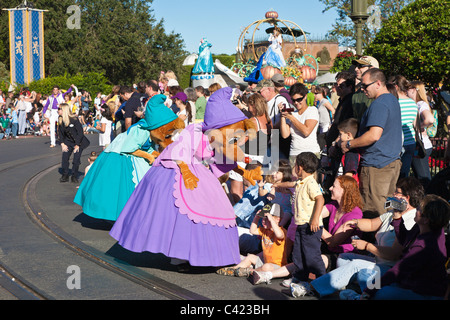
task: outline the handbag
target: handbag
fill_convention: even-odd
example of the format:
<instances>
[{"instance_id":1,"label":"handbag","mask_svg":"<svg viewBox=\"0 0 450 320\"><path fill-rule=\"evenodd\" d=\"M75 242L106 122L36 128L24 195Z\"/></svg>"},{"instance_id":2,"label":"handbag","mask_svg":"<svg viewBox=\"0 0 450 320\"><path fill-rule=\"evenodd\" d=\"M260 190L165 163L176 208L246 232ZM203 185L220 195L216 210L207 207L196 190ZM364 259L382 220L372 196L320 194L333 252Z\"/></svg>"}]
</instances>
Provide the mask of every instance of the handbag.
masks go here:
<instances>
[{"instance_id":1,"label":"handbag","mask_svg":"<svg viewBox=\"0 0 450 320\"><path fill-rule=\"evenodd\" d=\"M420 131L420 122L418 121L416 121L416 125L414 128L415 132L416 148L414 156L418 158L424 158L426 154L426 150L424 144L421 132ZM418 119L419 115L419 113L417 116Z\"/></svg>"},{"instance_id":2,"label":"handbag","mask_svg":"<svg viewBox=\"0 0 450 320\"><path fill-rule=\"evenodd\" d=\"M434 123L429 126L428 126L426 130L428 137L433 138L435 137L437 133L438 123L438 115L437 110L431 110L432 113L434 118Z\"/></svg>"}]
</instances>

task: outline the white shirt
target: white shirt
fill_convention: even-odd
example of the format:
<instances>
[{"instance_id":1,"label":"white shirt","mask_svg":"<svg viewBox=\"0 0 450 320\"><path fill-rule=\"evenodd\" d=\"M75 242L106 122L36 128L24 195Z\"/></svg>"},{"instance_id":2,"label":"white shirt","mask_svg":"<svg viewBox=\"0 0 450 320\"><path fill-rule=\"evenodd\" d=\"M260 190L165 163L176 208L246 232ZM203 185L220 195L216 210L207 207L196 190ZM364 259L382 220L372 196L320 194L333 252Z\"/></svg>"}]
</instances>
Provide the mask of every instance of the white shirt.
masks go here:
<instances>
[{"instance_id":1,"label":"white shirt","mask_svg":"<svg viewBox=\"0 0 450 320\"><path fill-rule=\"evenodd\" d=\"M377 232L375 236L376 242L379 246L392 247L396 237L395 233L394 228L391 224L393 219L393 215L390 211L380 215L380 217L382 224ZM415 224L414 220L416 213L416 209L412 209L402 215L403 222L405 227L409 232ZM385 264L394 265L396 261L388 261L377 257L377 263L381 263Z\"/></svg>"},{"instance_id":2,"label":"white shirt","mask_svg":"<svg viewBox=\"0 0 450 320\"><path fill-rule=\"evenodd\" d=\"M331 124L330 111L326 108L325 103L329 101L325 98L319 102L319 104L317 108L319 113L319 133L323 133L327 132Z\"/></svg>"},{"instance_id":3,"label":"white shirt","mask_svg":"<svg viewBox=\"0 0 450 320\"><path fill-rule=\"evenodd\" d=\"M426 128L424 129L422 128L422 137L424 144L425 149L429 149L433 147L432 143L426 132ZM428 104L423 101L422 101L417 102L417 103L419 115L424 111L427 110L431 112L431 110Z\"/></svg>"},{"instance_id":4,"label":"white shirt","mask_svg":"<svg viewBox=\"0 0 450 320\"><path fill-rule=\"evenodd\" d=\"M279 94L275 95L270 101L267 102L269 117L270 117L272 121L272 125L274 125L278 122L279 122L281 118L279 111L278 104L281 103L285 103L287 107L288 105L289 107L289 103L285 97Z\"/></svg>"},{"instance_id":5,"label":"white shirt","mask_svg":"<svg viewBox=\"0 0 450 320\"><path fill-rule=\"evenodd\" d=\"M184 115L186 116L186 119L184 120L185 126L186 127L192 123L193 122L189 123L188 121L188 117L186 109L182 109L184 110L180 110L177 114L177 116Z\"/></svg>"},{"instance_id":6,"label":"white shirt","mask_svg":"<svg viewBox=\"0 0 450 320\"><path fill-rule=\"evenodd\" d=\"M25 104L25 112L29 113L33 108L33 106L31 102L26 101L24 102Z\"/></svg>"},{"instance_id":7,"label":"white shirt","mask_svg":"<svg viewBox=\"0 0 450 320\"><path fill-rule=\"evenodd\" d=\"M112 121L109 120L104 117L103 117L100 122L101 124L105 123L106 124L104 133L100 133L99 136L99 145L101 146L105 146L111 143L111 127Z\"/></svg>"},{"instance_id":8,"label":"white shirt","mask_svg":"<svg viewBox=\"0 0 450 320\"><path fill-rule=\"evenodd\" d=\"M292 136L290 151L290 156L301 154L299 153L310 151L308 152L319 153L320 151L320 147L317 141L317 132L319 124L319 115L318 111L316 107L308 107L301 115L297 112L293 112L292 114L297 120L303 124L308 120L312 119L318 121L311 133L306 137L292 124L290 120L286 119L286 122L290 127L291 138Z\"/></svg>"}]
</instances>

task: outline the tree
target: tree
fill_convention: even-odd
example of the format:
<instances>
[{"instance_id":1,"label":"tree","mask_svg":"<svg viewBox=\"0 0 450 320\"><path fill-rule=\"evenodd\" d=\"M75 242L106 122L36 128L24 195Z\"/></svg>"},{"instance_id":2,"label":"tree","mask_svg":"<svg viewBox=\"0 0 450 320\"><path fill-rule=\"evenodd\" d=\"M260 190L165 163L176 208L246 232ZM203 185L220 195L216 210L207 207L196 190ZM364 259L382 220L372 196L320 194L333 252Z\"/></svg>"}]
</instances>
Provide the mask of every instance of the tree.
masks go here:
<instances>
[{"instance_id":1,"label":"tree","mask_svg":"<svg viewBox=\"0 0 450 320\"><path fill-rule=\"evenodd\" d=\"M338 38L340 44L346 46L354 46L356 37L355 29L353 21L350 19L351 9L351 0L318 0L325 4L324 12L334 9L338 14L338 18L333 25L333 29L329 31L329 36L333 36ZM368 6L375 5L379 9L380 17L380 22L382 23L413 0L368 0ZM372 29L366 24L363 29L363 48L372 41L378 29ZM369 15L374 15L377 11L372 11Z\"/></svg>"},{"instance_id":2,"label":"tree","mask_svg":"<svg viewBox=\"0 0 450 320\"><path fill-rule=\"evenodd\" d=\"M170 69L178 73L182 72L181 63L186 54L184 42L178 33L167 33L164 29L163 20L156 22L151 5L153 1L137 0L61 0L57 1L43 0L34 0L34 8L49 10L44 15L45 43L45 56L46 74L52 76L60 76L66 73L70 74L94 72L103 73L113 84L131 84L143 80L156 79L160 71ZM66 11L72 5L76 5L80 10L80 28L68 28L67 21L72 15ZM0 29L8 31L8 22L7 15L4 10L0 17ZM2 7L7 8L12 8L18 5L19 0L2 0ZM0 61L9 66L9 52L5 54L0 52ZM8 32L0 33L0 43L9 43Z\"/></svg>"},{"instance_id":3,"label":"tree","mask_svg":"<svg viewBox=\"0 0 450 320\"><path fill-rule=\"evenodd\" d=\"M449 29L450 13L450 7L448 1L425 0L418 0L403 9L386 21L374 40L366 49L366 53L375 57L379 62L381 67L387 75L400 74L411 80L417 79L425 82L431 87L437 88L440 82L449 83L450 69L450 58L448 52L450 45Z\"/></svg>"}]
</instances>

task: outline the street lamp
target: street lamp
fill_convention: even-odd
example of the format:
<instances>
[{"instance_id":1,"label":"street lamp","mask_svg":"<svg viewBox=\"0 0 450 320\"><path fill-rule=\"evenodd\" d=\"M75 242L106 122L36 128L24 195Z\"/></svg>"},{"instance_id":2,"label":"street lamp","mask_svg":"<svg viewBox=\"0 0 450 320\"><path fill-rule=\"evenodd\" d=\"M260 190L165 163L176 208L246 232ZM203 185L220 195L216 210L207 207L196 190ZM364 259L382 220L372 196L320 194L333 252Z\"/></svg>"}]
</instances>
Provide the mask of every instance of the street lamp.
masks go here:
<instances>
[{"instance_id":1,"label":"street lamp","mask_svg":"<svg viewBox=\"0 0 450 320\"><path fill-rule=\"evenodd\" d=\"M366 22L369 16L367 13L367 6L368 8L367 0L351 0L351 12L350 17L355 24L356 32L356 55L362 55L362 42L363 34L362 32L363 26Z\"/></svg>"}]
</instances>

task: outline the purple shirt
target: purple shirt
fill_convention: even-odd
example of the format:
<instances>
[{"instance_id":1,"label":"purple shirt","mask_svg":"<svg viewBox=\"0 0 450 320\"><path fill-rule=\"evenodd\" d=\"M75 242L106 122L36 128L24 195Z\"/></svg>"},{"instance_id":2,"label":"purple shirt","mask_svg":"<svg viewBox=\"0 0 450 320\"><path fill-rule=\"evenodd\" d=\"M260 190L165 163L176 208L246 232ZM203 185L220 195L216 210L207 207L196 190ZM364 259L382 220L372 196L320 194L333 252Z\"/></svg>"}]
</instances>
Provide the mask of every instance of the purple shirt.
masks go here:
<instances>
[{"instance_id":1,"label":"purple shirt","mask_svg":"<svg viewBox=\"0 0 450 320\"><path fill-rule=\"evenodd\" d=\"M334 222L337 211L339 207L338 203L335 200L325 205L331 215L329 217L328 232L332 235L334 235L340 226L341 226L346 222L353 219L361 219L363 215L361 210L359 207L355 207L352 211L345 213L336 223ZM352 252L355 249L351 243L352 240L350 236L342 242L342 243L335 247L329 247L328 249L333 252L338 253Z\"/></svg>"},{"instance_id":2,"label":"purple shirt","mask_svg":"<svg viewBox=\"0 0 450 320\"><path fill-rule=\"evenodd\" d=\"M68 94L72 92L72 87L71 87L64 93L63 93L56 95L56 96L52 94L47 100L47 101L46 105L45 105L42 113L45 114L49 106L50 102L50 99L52 96L53 100L53 104L51 108L52 109L57 109L58 107L58 103L57 99L59 95L62 95L63 98Z\"/></svg>"},{"instance_id":3,"label":"purple shirt","mask_svg":"<svg viewBox=\"0 0 450 320\"><path fill-rule=\"evenodd\" d=\"M437 233L430 232L418 235L405 254L395 265L384 274L381 279L381 287L390 285L395 283L402 288L410 290L418 294L440 297L444 296L446 292L448 283L445 267L447 251L445 245L445 237L444 230ZM373 291L367 290L372 295Z\"/></svg>"}]
</instances>

